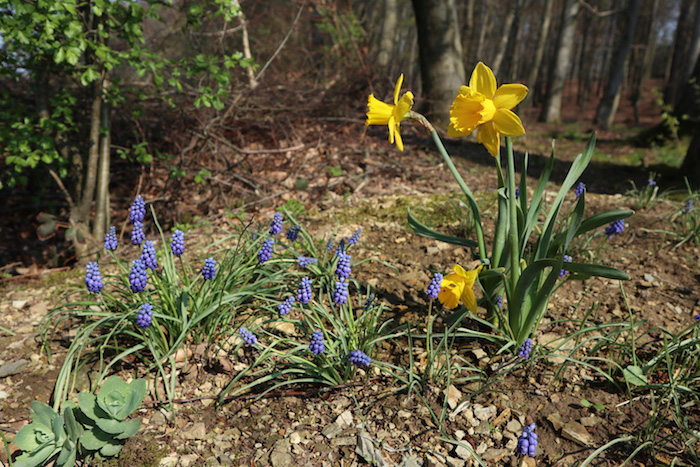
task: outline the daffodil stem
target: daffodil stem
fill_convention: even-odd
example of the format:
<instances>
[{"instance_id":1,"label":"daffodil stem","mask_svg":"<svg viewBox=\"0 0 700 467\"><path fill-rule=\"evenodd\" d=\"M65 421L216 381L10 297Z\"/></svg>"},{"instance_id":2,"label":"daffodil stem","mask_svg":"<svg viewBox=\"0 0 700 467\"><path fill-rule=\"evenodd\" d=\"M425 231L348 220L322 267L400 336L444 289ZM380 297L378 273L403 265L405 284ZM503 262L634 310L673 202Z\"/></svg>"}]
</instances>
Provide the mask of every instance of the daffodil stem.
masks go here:
<instances>
[{"instance_id":1,"label":"daffodil stem","mask_svg":"<svg viewBox=\"0 0 700 467\"><path fill-rule=\"evenodd\" d=\"M436 130L432 129L431 133L438 150L457 182L460 188L466 196L474 217L477 239L479 250L479 258L485 261L487 253L483 231L480 216L479 209L473 194L463 179L452 161L443 144Z\"/></svg>"},{"instance_id":2,"label":"daffodil stem","mask_svg":"<svg viewBox=\"0 0 700 467\"><path fill-rule=\"evenodd\" d=\"M507 158L507 176L508 192L509 225L511 272L511 291L514 291L519 279L520 271L520 267L519 244L515 189L515 174L513 150L512 145L512 141L510 137L505 138Z\"/></svg>"}]
</instances>

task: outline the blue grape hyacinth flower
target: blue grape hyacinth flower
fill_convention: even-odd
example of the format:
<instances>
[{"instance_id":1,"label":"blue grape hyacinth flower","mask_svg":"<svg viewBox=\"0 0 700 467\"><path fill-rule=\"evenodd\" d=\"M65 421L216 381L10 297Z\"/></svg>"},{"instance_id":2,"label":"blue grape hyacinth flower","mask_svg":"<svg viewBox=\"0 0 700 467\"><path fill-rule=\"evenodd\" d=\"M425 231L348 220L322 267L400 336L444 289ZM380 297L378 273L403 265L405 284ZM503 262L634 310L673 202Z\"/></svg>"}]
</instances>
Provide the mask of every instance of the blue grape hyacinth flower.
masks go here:
<instances>
[{"instance_id":1,"label":"blue grape hyacinth flower","mask_svg":"<svg viewBox=\"0 0 700 467\"><path fill-rule=\"evenodd\" d=\"M687 200L686 204L683 210L684 213L686 214L690 212L693 206L693 201L689 199L690 200Z\"/></svg>"},{"instance_id":2,"label":"blue grape hyacinth flower","mask_svg":"<svg viewBox=\"0 0 700 467\"><path fill-rule=\"evenodd\" d=\"M439 293L441 289L441 284L444 276L440 273L435 273L425 293L432 299L437 299Z\"/></svg>"},{"instance_id":3,"label":"blue grape hyacinth flower","mask_svg":"<svg viewBox=\"0 0 700 467\"><path fill-rule=\"evenodd\" d=\"M153 306L148 303L144 303L141 307L137 314L136 323L139 328L144 329L150 326L152 322L153 311Z\"/></svg>"},{"instance_id":4,"label":"blue grape hyacinth flower","mask_svg":"<svg viewBox=\"0 0 700 467\"><path fill-rule=\"evenodd\" d=\"M257 254L257 258L260 264L264 263L271 259L273 251L273 246L276 241L272 238L267 238L264 242Z\"/></svg>"},{"instance_id":5,"label":"blue grape hyacinth flower","mask_svg":"<svg viewBox=\"0 0 700 467\"><path fill-rule=\"evenodd\" d=\"M584 193L586 189L586 185L582 182L579 182L575 188L575 194L576 198L580 198L580 196Z\"/></svg>"},{"instance_id":6,"label":"blue grape hyacinth flower","mask_svg":"<svg viewBox=\"0 0 700 467\"><path fill-rule=\"evenodd\" d=\"M332 235L328 240L326 245L326 249L327 251L331 251L333 248L334 240Z\"/></svg>"},{"instance_id":7,"label":"blue grape hyacinth flower","mask_svg":"<svg viewBox=\"0 0 700 467\"><path fill-rule=\"evenodd\" d=\"M348 356L350 362L357 366L369 366L371 363L371 358L362 351L358 349L350 352L349 357Z\"/></svg>"},{"instance_id":8,"label":"blue grape hyacinth flower","mask_svg":"<svg viewBox=\"0 0 700 467\"><path fill-rule=\"evenodd\" d=\"M285 316L286 315L290 312L293 305L295 301L295 297L293 296L289 296L285 301L278 305L278 309L281 316Z\"/></svg>"},{"instance_id":9,"label":"blue grape hyacinth flower","mask_svg":"<svg viewBox=\"0 0 700 467\"><path fill-rule=\"evenodd\" d=\"M143 230L143 224L139 221L135 222L131 232L131 240L134 245L141 245L145 239L145 234Z\"/></svg>"},{"instance_id":10,"label":"blue grape hyacinth flower","mask_svg":"<svg viewBox=\"0 0 700 467\"><path fill-rule=\"evenodd\" d=\"M564 269L561 269L559 275L559 277L562 277L569 273L570 272ZM572 261L572 257L568 255L564 255L563 260L565 262L570 262Z\"/></svg>"},{"instance_id":11,"label":"blue grape hyacinth flower","mask_svg":"<svg viewBox=\"0 0 700 467\"><path fill-rule=\"evenodd\" d=\"M613 222L605 228L605 232L608 236L608 238L612 238L612 236L621 234L625 228L625 223L624 219L620 219Z\"/></svg>"},{"instance_id":12,"label":"blue grape hyacinth flower","mask_svg":"<svg viewBox=\"0 0 700 467\"><path fill-rule=\"evenodd\" d=\"M323 332L320 330L315 330L311 337L310 341L309 350L315 355L319 355L324 352L325 348L323 337Z\"/></svg>"},{"instance_id":13,"label":"blue grape hyacinth flower","mask_svg":"<svg viewBox=\"0 0 700 467\"><path fill-rule=\"evenodd\" d=\"M362 228L360 226L353 234L348 240L347 243L349 245L355 245L359 242L360 236L362 232Z\"/></svg>"},{"instance_id":14,"label":"blue grape hyacinth flower","mask_svg":"<svg viewBox=\"0 0 700 467\"><path fill-rule=\"evenodd\" d=\"M339 281L344 281L350 277L351 273L351 256L341 251L338 255L339 258L337 264L336 268L335 273Z\"/></svg>"},{"instance_id":15,"label":"blue grape hyacinth flower","mask_svg":"<svg viewBox=\"0 0 700 467\"><path fill-rule=\"evenodd\" d=\"M205 264L203 268L201 273L204 280L212 280L215 276L217 271L216 264L216 260L212 257L208 257L210 258L205 259Z\"/></svg>"},{"instance_id":16,"label":"blue grape hyacinth flower","mask_svg":"<svg viewBox=\"0 0 700 467\"><path fill-rule=\"evenodd\" d=\"M173 255L177 257L181 257L185 250L184 234L181 230L177 229L173 232L170 245Z\"/></svg>"},{"instance_id":17,"label":"blue grape hyacinth flower","mask_svg":"<svg viewBox=\"0 0 700 467\"><path fill-rule=\"evenodd\" d=\"M90 293L96 294L100 292L104 287L103 281L100 273L98 263L96 262L89 262L86 266L86 274L85 281L87 288Z\"/></svg>"},{"instance_id":18,"label":"blue grape hyacinth flower","mask_svg":"<svg viewBox=\"0 0 700 467\"><path fill-rule=\"evenodd\" d=\"M300 267L307 267L311 265L315 264L318 262L317 258L300 256L297 259Z\"/></svg>"},{"instance_id":19,"label":"blue grape hyacinth flower","mask_svg":"<svg viewBox=\"0 0 700 467\"><path fill-rule=\"evenodd\" d=\"M528 359L532 350L533 344L533 342L531 338L526 338L524 342L518 351L518 357L525 359Z\"/></svg>"},{"instance_id":20,"label":"blue grape hyacinth flower","mask_svg":"<svg viewBox=\"0 0 700 467\"><path fill-rule=\"evenodd\" d=\"M286 234L287 239L292 243L296 241L300 232L301 228L301 226L300 225L296 225L290 228L289 228Z\"/></svg>"},{"instance_id":21,"label":"blue grape hyacinth flower","mask_svg":"<svg viewBox=\"0 0 700 467\"><path fill-rule=\"evenodd\" d=\"M309 277L304 277L302 280L300 285L297 291L297 298L301 304L307 304L311 301L312 297L312 291L311 287L312 281Z\"/></svg>"},{"instance_id":22,"label":"blue grape hyacinth flower","mask_svg":"<svg viewBox=\"0 0 700 467\"><path fill-rule=\"evenodd\" d=\"M523 431L518 439L517 450L522 454L527 455L530 457L534 457L538 443L538 435L533 431L537 428L535 424L531 424L528 426L524 427Z\"/></svg>"},{"instance_id":23,"label":"blue grape hyacinth flower","mask_svg":"<svg viewBox=\"0 0 700 467\"><path fill-rule=\"evenodd\" d=\"M116 228L113 226L111 226L108 233L105 237L104 242L104 248L107 250L112 251L116 249L118 245L118 242L116 234Z\"/></svg>"},{"instance_id":24,"label":"blue grape hyacinth flower","mask_svg":"<svg viewBox=\"0 0 700 467\"><path fill-rule=\"evenodd\" d=\"M269 232L272 235L276 235L282 232L283 228L283 218L281 213L277 212L273 215L273 220L270 225Z\"/></svg>"},{"instance_id":25,"label":"blue grape hyacinth flower","mask_svg":"<svg viewBox=\"0 0 700 467\"><path fill-rule=\"evenodd\" d=\"M148 240L143 243L142 253L140 258L144 266L148 269L154 270L155 271L158 267L156 252L153 241Z\"/></svg>"},{"instance_id":26,"label":"blue grape hyacinth flower","mask_svg":"<svg viewBox=\"0 0 700 467\"><path fill-rule=\"evenodd\" d=\"M244 327L240 327L239 332L240 336L242 337L243 341L246 346L254 346L257 341L257 336L250 331L248 330Z\"/></svg>"},{"instance_id":27,"label":"blue grape hyacinth flower","mask_svg":"<svg viewBox=\"0 0 700 467\"><path fill-rule=\"evenodd\" d=\"M146 212L146 207L145 202L142 196L138 195L135 199L130 209L129 217L131 224L136 224L137 222L142 223L144 220Z\"/></svg>"},{"instance_id":28,"label":"blue grape hyacinth flower","mask_svg":"<svg viewBox=\"0 0 700 467\"><path fill-rule=\"evenodd\" d=\"M498 309L501 309L503 305L503 297L504 296L500 295L495 298L494 303Z\"/></svg>"},{"instance_id":29,"label":"blue grape hyacinth flower","mask_svg":"<svg viewBox=\"0 0 700 467\"><path fill-rule=\"evenodd\" d=\"M340 305L347 303L348 299L348 283L344 281L337 281L335 287L333 297L334 302Z\"/></svg>"},{"instance_id":30,"label":"blue grape hyacinth flower","mask_svg":"<svg viewBox=\"0 0 700 467\"><path fill-rule=\"evenodd\" d=\"M144 291L146 287L148 278L147 271L141 260L133 260L131 269L129 275L129 281L132 292L137 293Z\"/></svg>"}]
</instances>

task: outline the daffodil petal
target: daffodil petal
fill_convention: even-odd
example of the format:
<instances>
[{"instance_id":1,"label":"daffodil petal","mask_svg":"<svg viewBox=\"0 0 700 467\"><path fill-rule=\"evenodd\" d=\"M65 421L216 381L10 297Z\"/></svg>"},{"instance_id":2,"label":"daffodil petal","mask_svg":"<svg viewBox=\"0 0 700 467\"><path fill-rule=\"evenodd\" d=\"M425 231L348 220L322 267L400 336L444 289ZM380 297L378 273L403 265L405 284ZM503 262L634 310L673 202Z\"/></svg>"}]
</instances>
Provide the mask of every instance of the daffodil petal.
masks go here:
<instances>
[{"instance_id":1,"label":"daffodil petal","mask_svg":"<svg viewBox=\"0 0 700 467\"><path fill-rule=\"evenodd\" d=\"M459 305L460 298L463 292L463 288L460 284L447 279L443 279L441 286L441 290L438 294L438 300L445 306L449 308L455 308Z\"/></svg>"},{"instance_id":2,"label":"daffodil petal","mask_svg":"<svg viewBox=\"0 0 700 467\"><path fill-rule=\"evenodd\" d=\"M451 136L462 136L471 133L482 121L482 116L484 97L469 87L462 86L451 106L450 111L450 126L454 132ZM450 131L448 127L448 136Z\"/></svg>"},{"instance_id":3,"label":"daffodil petal","mask_svg":"<svg viewBox=\"0 0 700 467\"><path fill-rule=\"evenodd\" d=\"M499 108L494 116L493 122L496 132L512 137L524 135L525 130L520 119L516 114L509 110L504 108Z\"/></svg>"},{"instance_id":4,"label":"daffodil petal","mask_svg":"<svg viewBox=\"0 0 700 467\"><path fill-rule=\"evenodd\" d=\"M471 76L469 86L473 90L480 93L487 98L492 98L496 91L496 85L497 85L495 77L491 69L482 62L479 62L476 66Z\"/></svg>"},{"instance_id":5,"label":"daffodil petal","mask_svg":"<svg viewBox=\"0 0 700 467\"><path fill-rule=\"evenodd\" d=\"M475 295L472 289L466 287L463 291L461 296L461 300L464 304L471 312L475 313L477 309L477 304Z\"/></svg>"},{"instance_id":6,"label":"daffodil petal","mask_svg":"<svg viewBox=\"0 0 700 467\"><path fill-rule=\"evenodd\" d=\"M493 98L496 108L500 108L511 109L518 105L526 96L528 92L528 88L521 84L504 84L497 89Z\"/></svg>"},{"instance_id":7,"label":"daffodil petal","mask_svg":"<svg viewBox=\"0 0 700 467\"><path fill-rule=\"evenodd\" d=\"M367 113L366 125L386 125L391 117L395 106L382 102L375 98L373 94L370 94L368 101L368 106L369 110Z\"/></svg>"},{"instance_id":8,"label":"daffodil petal","mask_svg":"<svg viewBox=\"0 0 700 467\"><path fill-rule=\"evenodd\" d=\"M395 141L397 148L401 151L405 150L404 149L402 138L400 134L400 124L398 121L395 125Z\"/></svg>"},{"instance_id":9,"label":"daffodil petal","mask_svg":"<svg viewBox=\"0 0 700 467\"><path fill-rule=\"evenodd\" d=\"M456 129L452 123L450 123L448 127L447 132L448 136L453 137L461 137L469 134L469 133Z\"/></svg>"},{"instance_id":10,"label":"daffodil petal","mask_svg":"<svg viewBox=\"0 0 700 467\"><path fill-rule=\"evenodd\" d=\"M409 91L404 94L397 103L394 112L396 118L399 122L406 119L407 115L410 111L413 105L414 101L414 97L413 93Z\"/></svg>"},{"instance_id":11,"label":"daffodil petal","mask_svg":"<svg viewBox=\"0 0 700 467\"><path fill-rule=\"evenodd\" d=\"M452 269L453 273L464 278L468 277L467 276L467 272L462 266L458 265L454 265Z\"/></svg>"},{"instance_id":12,"label":"daffodil petal","mask_svg":"<svg viewBox=\"0 0 700 467\"><path fill-rule=\"evenodd\" d=\"M396 123L395 117L392 115L389 119L388 123L389 135L389 142L393 144L395 140L396 126L395 121Z\"/></svg>"},{"instance_id":13,"label":"daffodil petal","mask_svg":"<svg viewBox=\"0 0 700 467\"><path fill-rule=\"evenodd\" d=\"M498 157L499 153L500 147L499 135L495 128L493 124L489 122L478 126L477 137L478 142L484 145L489 153L494 157Z\"/></svg>"},{"instance_id":14,"label":"daffodil petal","mask_svg":"<svg viewBox=\"0 0 700 467\"><path fill-rule=\"evenodd\" d=\"M397 81L394 92L394 104L397 104L401 87L403 82L404 76L405 75L401 74Z\"/></svg>"}]
</instances>

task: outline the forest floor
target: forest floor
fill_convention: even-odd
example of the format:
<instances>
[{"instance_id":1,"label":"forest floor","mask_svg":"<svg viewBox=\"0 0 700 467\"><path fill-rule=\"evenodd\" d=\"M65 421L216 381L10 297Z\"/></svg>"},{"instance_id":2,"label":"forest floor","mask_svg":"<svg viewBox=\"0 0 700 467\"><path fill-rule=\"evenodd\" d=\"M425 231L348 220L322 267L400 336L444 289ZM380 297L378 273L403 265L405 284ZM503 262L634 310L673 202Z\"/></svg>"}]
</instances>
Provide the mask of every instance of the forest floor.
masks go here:
<instances>
[{"instance_id":1,"label":"forest floor","mask_svg":"<svg viewBox=\"0 0 700 467\"><path fill-rule=\"evenodd\" d=\"M683 150L663 148L639 149L625 142L639 130L628 128L625 112L611 131L599 132L595 155L582 180L587 186L586 215L622 207L636 210L622 235L609 239L601 233L573 254L626 271L632 279L623 283L605 279L567 282L555 293L534 340L538 346L530 362L505 373L494 371L509 362L478 342L460 343L460 354L486 375L479 382L446 389L434 386L420 394L395 391L394 381L371 368L352 384L321 393L292 390L262 398L240 397L218 407L212 398L231 378L230 372L210 366L195 353L181 373L174 412L142 407L143 429L128 442L116 465L346 465L463 466L474 461L466 448L443 440L431 410L439 413L445 403L452 407L441 428L454 440L470 444L487 465L575 466L597 449L614 439L643 432L650 422L652 403L648 397L631 397L587 366L563 363L591 349L589 343L574 351L572 341L563 339L576 330L586 314L586 325L638 322L638 346L651 353L662 336L661 328L675 334L688 327L700 309L700 246L689 242L675 249L677 240L665 232L669 218L683 207L684 195L666 190L680 186L669 164L677 164ZM303 123L321 128L312 136L299 130L285 144L291 151L268 153L264 141L249 141L238 162L235 177L219 173L206 186L195 185L164 202L160 197L168 183L164 169L153 168L143 176L145 198L155 209L191 226L188 234L204 246L215 235L233 228L229 212L264 221L281 205L291 210L314 237L347 237L359 227L364 228L353 259L376 258L352 270L359 280L370 285L387 308L386 318L399 322L422 322L427 311L426 289L433 271L448 272L452 265L470 262L470 252L415 235L406 223L407 207L433 228L462 236L466 225L457 186L422 129L403 124L405 153L388 144L384 128L362 128L362 114L342 124L310 119ZM27 420L31 400L48 401L66 348L51 340L50 360L40 346L39 325L66 282L82 282L81 269L40 274L63 265L52 263L49 259L12 268L15 274L0 281L0 325L16 333L0 335L0 432L11 438ZM541 125L524 113L527 135L514 141L517 151L530 151L529 187L534 185L555 137L557 162L547 194L555 194L570 162L583 149L593 126L576 122L573 115L563 116L572 123ZM460 171L485 208L488 233L497 181L492 158L475 142L451 140L445 143ZM674 425L661 421L655 450L639 453L633 465L666 465L679 456L678 465L692 465L687 450L667 434ZM651 171L657 171L662 200L639 210L638 197L626 194L632 185L643 187ZM540 445L534 460L517 455L514 448L524 423L536 422ZM618 465L637 447L631 442L620 444L600 455L592 465ZM380 348L374 359L380 361L406 349L406 342L397 339ZM693 427L700 427L700 409L696 403L685 408ZM121 193L122 207L114 213L117 222L124 221L131 193ZM659 119L649 105L643 123L649 126ZM615 359L614 348L602 356ZM241 182L250 189L233 189ZM24 248L14 243L6 250ZM459 395L472 394L465 402ZM415 348L417 362L422 349Z\"/></svg>"}]
</instances>

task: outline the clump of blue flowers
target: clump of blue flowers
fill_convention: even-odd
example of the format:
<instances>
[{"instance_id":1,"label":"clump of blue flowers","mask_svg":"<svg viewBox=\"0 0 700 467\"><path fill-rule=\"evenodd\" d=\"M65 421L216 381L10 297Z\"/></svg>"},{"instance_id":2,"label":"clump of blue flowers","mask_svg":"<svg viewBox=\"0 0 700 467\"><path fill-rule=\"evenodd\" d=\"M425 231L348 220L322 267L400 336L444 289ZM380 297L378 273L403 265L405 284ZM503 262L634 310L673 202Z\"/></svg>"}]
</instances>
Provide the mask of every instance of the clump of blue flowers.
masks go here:
<instances>
[{"instance_id":1,"label":"clump of blue flowers","mask_svg":"<svg viewBox=\"0 0 700 467\"><path fill-rule=\"evenodd\" d=\"M276 235L282 232L283 228L283 223L282 225L283 219L282 214L278 212L276 212L273 217L273 221L270 225L269 232L272 235Z\"/></svg>"},{"instance_id":2,"label":"clump of blue flowers","mask_svg":"<svg viewBox=\"0 0 700 467\"><path fill-rule=\"evenodd\" d=\"M142 253L140 258L143 264L147 269L156 270L158 266L155 247L154 246L153 241L148 240L143 243L143 248Z\"/></svg>"},{"instance_id":3,"label":"clump of blue flowers","mask_svg":"<svg viewBox=\"0 0 700 467\"><path fill-rule=\"evenodd\" d=\"M273 250L273 246L275 241L273 238L266 239L258 252L257 257L260 264L267 262L271 258Z\"/></svg>"},{"instance_id":4,"label":"clump of blue flowers","mask_svg":"<svg viewBox=\"0 0 700 467\"><path fill-rule=\"evenodd\" d=\"M143 224L139 221L135 221L131 233L131 240L134 245L141 245L145 239L145 234L143 230Z\"/></svg>"},{"instance_id":5,"label":"clump of blue flowers","mask_svg":"<svg viewBox=\"0 0 700 467\"><path fill-rule=\"evenodd\" d=\"M302 280L300 285L297 291L297 298L301 304L307 304L311 301L312 297L312 291L311 287L312 281L309 277L304 277Z\"/></svg>"},{"instance_id":6,"label":"clump of blue flowers","mask_svg":"<svg viewBox=\"0 0 700 467\"><path fill-rule=\"evenodd\" d=\"M131 224L142 223L145 217L146 211L145 201L141 195L138 195L135 199L130 209L129 217Z\"/></svg>"},{"instance_id":7,"label":"clump of blue flowers","mask_svg":"<svg viewBox=\"0 0 700 467\"><path fill-rule=\"evenodd\" d=\"M294 302L295 302L295 298L294 296L290 296L283 302L278 306L279 312L281 316L285 316L286 315L290 312Z\"/></svg>"},{"instance_id":8,"label":"clump of blue flowers","mask_svg":"<svg viewBox=\"0 0 700 467\"><path fill-rule=\"evenodd\" d=\"M132 292L137 293L144 291L146 287L148 278L147 271L141 260L133 260L131 269L129 275L129 281Z\"/></svg>"},{"instance_id":9,"label":"clump of blue flowers","mask_svg":"<svg viewBox=\"0 0 700 467\"><path fill-rule=\"evenodd\" d=\"M339 281L343 281L349 278L351 274L351 256L341 251L338 255L339 258L337 264L335 273Z\"/></svg>"},{"instance_id":10,"label":"clump of blue flowers","mask_svg":"<svg viewBox=\"0 0 700 467\"><path fill-rule=\"evenodd\" d=\"M144 329L150 326L152 322L153 309L153 305L149 304L150 303L146 303L142 305L137 314L136 323L139 328Z\"/></svg>"},{"instance_id":11,"label":"clump of blue flowers","mask_svg":"<svg viewBox=\"0 0 700 467\"><path fill-rule=\"evenodd\" d=\"M621 234L625 228L625 223L624 219L620 219L613 222L605 228L605 232L608 237L612 239L612 236Z\"/></svg>"},{"instance_id":12,"label":"clump of blue flowers","mask_svg":"<svg viewBox=\"0 0 700 467\"><path fill-rule=\"evenodd\" d=\"M358 349L357 349L350 352L349 357L348 356L350 362L357 366L369 366L371 363L371 358L365 354L365 353Z\"/></svg>"},{"instance_id":13,"label":"clump of blue flowers","mask_svg":"<svg viewBox=\"0 0 700 467\"><path fill-rule=\"evenodd\" d=\"M243 340L244 344L247 346L254 346L257 341L257 336L250 331L245 328L246 327L241 327L239 330L240 335Z\"/></svg>"},{"instance_id":14,"label":"clump of blue flowers","mask_svg":"<svg viewBox=\"0 0 700 467\"><path fill-rule=\"evenodd\" d=\"M116 249L118 244L116 233L116 228L113 226L111 226L108 233L105 237L104 242L104 248L107 250L112 251Z\"/></svg>"},{"instance_id":15,"label":"clump of blue flowers","mask_svg":"<svg viewBox=\"0 0 700 467\"><path fill-rule=\"evenodd\" d=\"M296 225L290 228L289 228L286 234L287 239L291 242L295 242L297 239L301 229L301 225Z\"/></svg>"},{"instance_id":16,"label":"clump of blue flowers","mask_svg":"<svg viewBox=\"0 0 700 467\"><path fill-rule=\"evenodd\" d=\"M337 281L335 287L333 298L334 302L340 305L347 303L348 299L348 283L344 281Z\"/></svg>"},{"instance_id":17,"label":"clump of blue flowers","mask_svg":"<svg viewBox=\"0 0 700 467\"><path fill-rule=\"evenodd\" d=\"M99 293L104 287L104 285L100 273L98 263L94 262L89 262L86 267L86 274L85 281L88 291L95 294Z\"/></svg>"},{"instance_id":18,"label":"clump of blue flowers","mask_svg":"<svg viewBox=\"0 0 700 467\"><path fill-rule=\"evenodd\" d=\"M532 350L533 344L533 342L531 338L526 338L524 342L518 351L518 357L525 359L528 359Z\"/></svg>"},{"instance_id":19,"label":"clump of blue flowers","mask_svg":"<svg viewBox=\"0 0 700 467\"><path fill-rule=\"evenodd\" d=\"M309 350L315 355L319 355L324 352L325 348L323 337L323 334L321 330L315 330L311 337L310 341Z\"/></svg>"},{"instance_id":20,"label":"clump of blue flowers","mask_svg":"<svg viewBox=\"0 0 700 467\"><path fill-rule=\"evenodd\" d=\"M206 280L212 280L215 276L217 271L216 266L216 260L212 257L208 257L210 258L205 259L205 264L202 270L202 277Z\"/></svg>"},{"instance_id":21,"label":"clump of blue flowers","mask_svg":"<svg viewBox=\"0 0 700 467\"><path fill-rule=\"evenodd\" d=\"M531 424L525 427L522 433L518 439L517 450L522 454L527 455L530 457L534 457L538 443L538 435L533 431L537 428L535 424Z\"/></svg>"},{"instance_id":22,"label":"clump of blue flowers","mask_svg":"<svg viewBox=\"0 0 700 467\"><path fill-rule=\"evenodd\" d=\"M298 259L299 266L303 267L307 267L311 265L315 264L318 262L317 258L300 256L296 259Z\"/></svg>"},{"instance_id":23,"label":"clump of blue flowers","mask_svg":"<svg viewBox=\"0 0 700 467\"><path fill-rule=\"evenodd\" d=\"M440 273L435 273L425 293L432 299L437 299L439 293L441 289L441 284L444 276Z\"/></svg>"},{"instance_id":24,"label":"clump of blue flowers","mask_svg":"<svg viewBox=\"0 0 700 467\"><path fill-rule=\"evenodd\" d=\"M579 182L575 188L575 194L576 198L580 198L580 196L584 193L586 189L586 185L582 182Z\"/></svg>"},{"instance_id":25,"label":"clump of blue flowers","mask_svg":"<svg viewBox=\"0 0 700 467\"><path fill-rule=\"evenodd\" d=\"M173 232L170 246L172 252L174 256L179 257L183 254L185 250L184 238L184 234L181 230L177 229Z\"/></svg>"}]
</instances>

